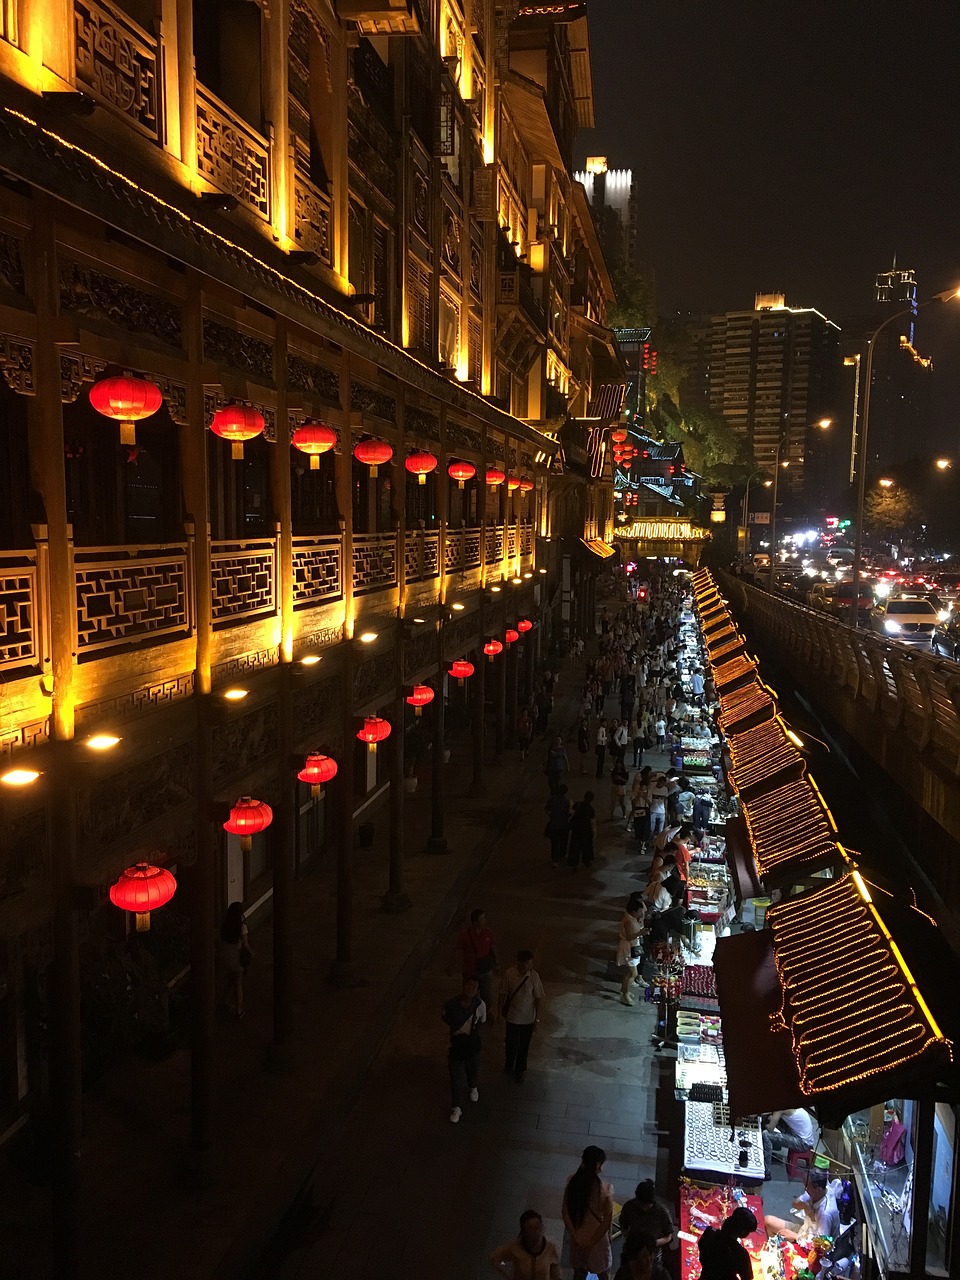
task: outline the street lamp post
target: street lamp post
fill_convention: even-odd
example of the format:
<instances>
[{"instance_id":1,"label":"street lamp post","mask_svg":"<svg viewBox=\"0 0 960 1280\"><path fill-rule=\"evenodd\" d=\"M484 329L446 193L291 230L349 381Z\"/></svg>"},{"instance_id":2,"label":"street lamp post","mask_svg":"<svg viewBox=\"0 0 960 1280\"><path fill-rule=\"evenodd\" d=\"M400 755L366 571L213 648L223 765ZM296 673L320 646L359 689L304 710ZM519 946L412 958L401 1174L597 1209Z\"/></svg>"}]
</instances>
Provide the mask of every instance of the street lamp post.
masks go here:
<instances>
[{"instance_id":1,"label":"street lamp post","mask_svg":"<svg viewBox=\"0 0 960 1280\"><path fill-rule=\"evenodd\" d=\"M774 588L774 575L775 567L778 491L779 477L782 466L781 459L781 453L788 440L787 435L782 435L779 440L776 448L772 496L771 528L770 541L770 561L768 579L768 586L771 592Z\"/></svg>"},{"instance_id":2,"label":"street lamp post","mask_svg":"<svg viewBox=\"0 0 960 1280\"><path fill-rule=\"evenodd\" d=\"M934 295L920 303L917 307L904 308L890 316L876 328L868 341L864 372L862 427L858 444L859 464L852 587L850 607L850 625L857 627L859 619L859 601L860 567L862 550L865 486L873 362L877 338L883 330L906 316L912 316L918 311L934 302L944 302L952 298L960 297L960 289L951 289Z\"/></svg>"}]
</instances>

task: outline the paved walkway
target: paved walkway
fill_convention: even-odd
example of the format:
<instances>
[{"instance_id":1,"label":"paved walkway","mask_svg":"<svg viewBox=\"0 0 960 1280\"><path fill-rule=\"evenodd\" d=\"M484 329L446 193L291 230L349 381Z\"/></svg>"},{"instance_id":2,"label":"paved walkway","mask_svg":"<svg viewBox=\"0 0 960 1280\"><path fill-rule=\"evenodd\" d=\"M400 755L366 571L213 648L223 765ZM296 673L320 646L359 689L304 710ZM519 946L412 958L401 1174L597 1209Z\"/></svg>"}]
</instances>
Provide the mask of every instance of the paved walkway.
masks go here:
<instances>
[{"instance_id":1,"label":"paved walkway","mask_svg":"<svg viewBox=\"0 0 960 1280\"><path fill-rule=\"evenodd\" d=\"M407 886L414 908L396 917L380 910L386 882L386 812L377 821L379 841L355 861L356 958L366 985L343 991L325 980L333 957L335 907L332 859L296 887L297 1027L295 1065L281 1077L263 1069L271 1034L270 925L256 932L244 1021L222 1020L216 1046L218 1143L213 1184L197 1186L185 1152L189 1121L189 1057L185 1050L158 1064L132 1057L112 1070L85 1095L84 1218L86 1237L84 1276L192 1280L260 1275L449 1280L482 1276L491 1247L514 1234L520 1211L538 1206L557 1240L560 1192L584 1145L595 1140L608 1151L607 1172L622 1200L640 1178L655 1174L658 1148L654 1095L658 1067L649 1044L654 1012L644 1004L625 1009L607 975L623 900L643 880L620 825L609 823L609 779L571 778L572 799L596 786L599 824L598 859L590 870L552 869L543 835L545 789L539 740L522 766L515 750L488 773L488 796L468 800L470 743L454 749L447 788L449 855L426 855L422 849L429 826L429 788L406 799ZM484 906L506 960L521 946L532 947L549 996L524 1085L502 1076L500 1029L487 1031L479 1100L456 1126L450 1125L441 1004L460 984L445 974L455 930L474 904ZM0 1179L5 1208L1 1277L49 1276L46 1192L4 1172ZM581 675L567 663L552 724L572 734ZM283 1214L313 1167L310 1191L299 1217L283 1222ZM273 1234L274 1246L264 1258L261 1244Z\"/></svg>"}]
</instances>

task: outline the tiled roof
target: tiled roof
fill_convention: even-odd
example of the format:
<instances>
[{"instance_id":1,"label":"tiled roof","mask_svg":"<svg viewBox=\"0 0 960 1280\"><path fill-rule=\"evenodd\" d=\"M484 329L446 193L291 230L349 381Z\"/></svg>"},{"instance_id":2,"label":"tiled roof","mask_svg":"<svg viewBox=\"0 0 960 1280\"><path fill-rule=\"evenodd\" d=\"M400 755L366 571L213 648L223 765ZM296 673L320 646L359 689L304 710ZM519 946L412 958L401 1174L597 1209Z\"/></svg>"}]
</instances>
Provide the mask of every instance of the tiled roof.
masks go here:
<instances>
[{"instance_id":1,"label":"tiled roof","mask_svg":"<svg viewBox=\"0 0 960 1280\"><path fill-rule=\"evenodd\" d=\"M810 1098L899 1070L952 1062L952 1046L931 1014L858 872L809 893L777 904L769 909L765 920L773 935L775 964L785 998L781 1018L790 1030L802 1088Z\"/></svg>"},{"instance_id":2,"label":"tiled roof","mask_svg":"<svg viewBox=\"0 0 960 1280\"><path fill-rule=\"evenodd\" d=\"M744 655L723 666L723 670L715 672L714 677L718 691L755 672L757 663Z\"/></svg>"},{"instance_id":3,"label":"tiled roof","mask_svg":"<svg viewBox=\"0 0 960 1280\"><path fill-rule=\"evenodd\" d=\"M731 761L731 777L738 792L755 794L760 787L765 791L774 785L779 785L790 779L797 780L803 775L804 763L797 749L789 739L778 716L750 730L730 735L727 740Z\"/></svg>"},{"instance_id":4,"label":"tiled roof","mask_svg":"<svg viewBox=\"0 0 960 1280\"><path fill-rule=\"evenodd\" d=\"M764 718L772 718L776 712L776 703L761 681L757 678L749 684L720 696L719 724L726 736L737 731L749 720L765 712Z\"/></svg>"}]
</instances>

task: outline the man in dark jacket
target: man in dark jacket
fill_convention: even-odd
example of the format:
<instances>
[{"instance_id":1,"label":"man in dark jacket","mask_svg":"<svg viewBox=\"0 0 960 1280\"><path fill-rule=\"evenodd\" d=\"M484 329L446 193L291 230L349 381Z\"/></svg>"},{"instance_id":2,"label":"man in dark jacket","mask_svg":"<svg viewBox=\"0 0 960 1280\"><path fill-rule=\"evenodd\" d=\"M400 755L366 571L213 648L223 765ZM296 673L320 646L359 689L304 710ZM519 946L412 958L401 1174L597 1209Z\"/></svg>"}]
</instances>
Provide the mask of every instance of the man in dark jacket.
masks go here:
<instances>
[{"instance_id":1,"label":"man in dark jacket","mask_svg":"<svg viewBox=\"0 0 960 1280\"><path fill-rule=\"evenodd\" d=\"M698 1249L701 1266L701 1280L752 1280L752 1262L741 1241L757 1229L757 1220L750 1210L741 1206L734 1210L725 1220L719 1229L707 1228L702 1234L698 1242Z\"/></svg>"}]
</instances>

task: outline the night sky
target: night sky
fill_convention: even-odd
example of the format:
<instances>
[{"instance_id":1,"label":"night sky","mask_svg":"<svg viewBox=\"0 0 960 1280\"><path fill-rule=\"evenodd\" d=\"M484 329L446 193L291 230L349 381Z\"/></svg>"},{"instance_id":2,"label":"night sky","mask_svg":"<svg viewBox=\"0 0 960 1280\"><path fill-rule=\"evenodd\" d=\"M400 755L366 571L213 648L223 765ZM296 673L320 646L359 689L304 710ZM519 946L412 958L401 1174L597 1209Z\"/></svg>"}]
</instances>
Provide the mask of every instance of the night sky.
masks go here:
<instances>
[{"instance_id":1,"label":"night sky","mask_svg":"<svg viewBox=\"0 0 960 1280\"><path fill-rule=\"evenodd\" d=\"M597 127L578 138L578 164L587 153L607 154L611 168L631 167L640 179L643 252L656 271L660 314L747 308L756 291L783 290L790 305L815 306L839 323L871 311L873 278L894 260L917 271L920 297L960 283L960 8L954 0L818 0L797 4L782 0L731 0L726 5L696 0L588 0ZM960 437L960 302L929 316L918 334L937 362L936 439L940 446Z\"/></svg>"}]
</instances>

